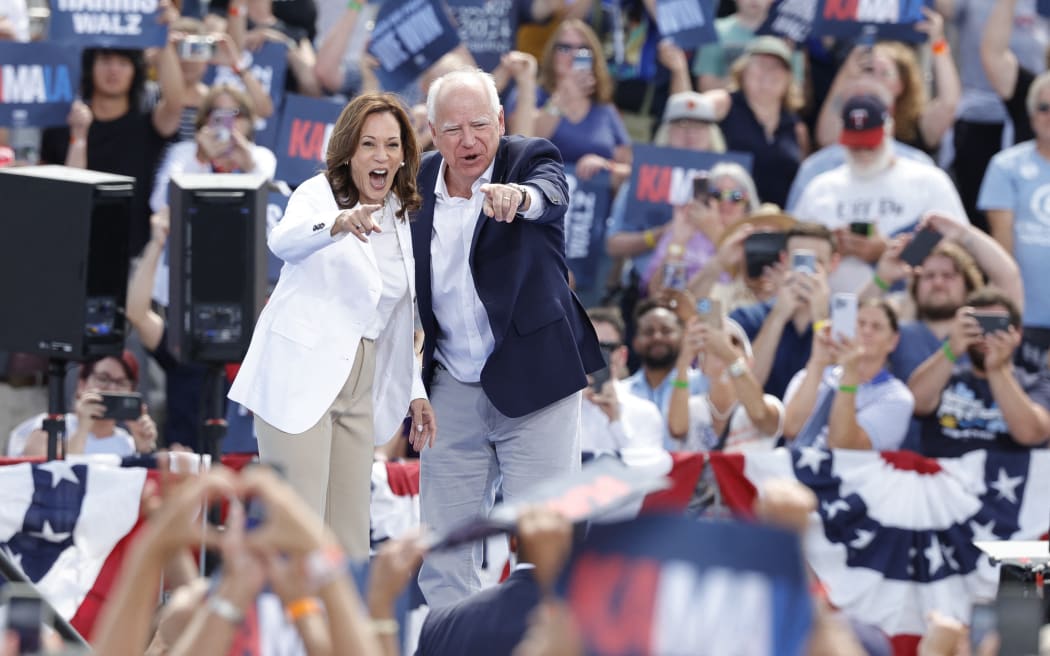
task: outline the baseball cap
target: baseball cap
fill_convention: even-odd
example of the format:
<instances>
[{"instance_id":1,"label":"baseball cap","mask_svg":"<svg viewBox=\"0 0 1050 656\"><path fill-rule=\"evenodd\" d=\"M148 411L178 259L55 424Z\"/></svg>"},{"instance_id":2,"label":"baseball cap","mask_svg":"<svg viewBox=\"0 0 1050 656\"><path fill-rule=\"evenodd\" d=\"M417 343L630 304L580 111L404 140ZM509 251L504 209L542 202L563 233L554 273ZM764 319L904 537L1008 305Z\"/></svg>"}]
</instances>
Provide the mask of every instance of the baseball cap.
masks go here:
<instances>
[{"instance_id":1,"label":"baseball cap","mask_svg":"<svg viewBox=\"0 0 1050 656\"><path fill-rule=\"evenodd\" d=\"M745 54L749 55L756 54L761 54L773 56L779 58L787 67L791 68L791 56L792 52L790 48L784 40L778 37L769 35L759 36L751 40L745 49Z\"/></svg>"},{"instance_id":2,"label":"baseball cap","mask_svg":"<svg viewBox=\"0 0 1050 656\"><path fill-rule=\"evenodd\" d=\"M668 100L665 109L663 121L667 123L678 120L687 119L711 123L716 122L714 108L710 99L695 91L685 91L671 95Z\"/></svg>"},{"instance_id":3,"label":"baseball cap","mask_svg":"<svg viewBox=\"0 0 1050 656\"><path fill-rule=\"evenodd\" d=\"M845 103L842 111L843 129L840 136L840 143L847 147L864 148L874 148L881 144L884 138L884 126L889 112L884 102L877 96L869 94L863 94L849 98Z\"/></svg>"}]
</instances>

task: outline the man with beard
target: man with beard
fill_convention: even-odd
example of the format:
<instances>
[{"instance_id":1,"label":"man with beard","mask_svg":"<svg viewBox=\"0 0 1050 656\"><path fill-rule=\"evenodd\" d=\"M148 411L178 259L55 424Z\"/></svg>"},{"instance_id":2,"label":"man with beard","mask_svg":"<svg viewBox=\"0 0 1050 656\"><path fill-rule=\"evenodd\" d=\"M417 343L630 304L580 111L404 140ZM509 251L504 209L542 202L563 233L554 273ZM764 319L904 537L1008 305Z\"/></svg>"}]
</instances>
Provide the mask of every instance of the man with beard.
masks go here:
<instances>
[{"instance_id":1,"label":"man with beard","mask_svg":"<svg viewBox=\"0 0 1050 656\"><path fill-rule=\"evenodd\" d=\"M684 331L681 319L667 306L653 300L648 299L638 304L635 314L637 329L631 346L642 363L639 369L624 381L631 394L652 402L661 410L663 435L662 444L667 451L681 450L683 442L672 438L668 429L667 414L673 388L680 385L687 385L692 396L707 391L707 382L698 369L691 368L687 376L688 382L677 380L677 371L675 365L681 347Z\"/></svg>"},{"instance_id":2,"label":"man with beard","mask_svg":"<svg viewBox=\"0 0 1050 656\"><path fill-rule=\"evenodd\" d=\"M839 140L846 149L846 163L815 178L804 190L794 213L799 220L821 223L835 232L838 251L842 257L841 264L829 280L832 292L856 292L870 280L873 265L886 248L887 238L911 230L926 212L939 211L963 223L968 223L961 201L949 177L937 167L896 156L890 142L894 125L883 100L875 95L865 94L850 98L844 104L842 112L843 128ZM867 234L859 234L861 223L867 227Z\"/></svg>"},{"instance_id":3,"label":"man with beard","mask_svg":"<svg viewBox=\"0 0 1050 656\"><path fill-rule=\"evenodd\" d=\"M988 287L969 295L964 306L956 310L947 338L939 349L917 368L907 383L915 398L915 414L921 421L920 453L930 457L955 457L976 449L1019 451L1043 445L1050 439L1050 378L1041 373L1030 373L1013 364L1014 355L1021 341L1021 314L1015 303L1003 293ZM1007 328L985 331L975 314L1009 318ZM969 363L959 359L962 354L968 355Z\"/></svg>"}]
</instances>

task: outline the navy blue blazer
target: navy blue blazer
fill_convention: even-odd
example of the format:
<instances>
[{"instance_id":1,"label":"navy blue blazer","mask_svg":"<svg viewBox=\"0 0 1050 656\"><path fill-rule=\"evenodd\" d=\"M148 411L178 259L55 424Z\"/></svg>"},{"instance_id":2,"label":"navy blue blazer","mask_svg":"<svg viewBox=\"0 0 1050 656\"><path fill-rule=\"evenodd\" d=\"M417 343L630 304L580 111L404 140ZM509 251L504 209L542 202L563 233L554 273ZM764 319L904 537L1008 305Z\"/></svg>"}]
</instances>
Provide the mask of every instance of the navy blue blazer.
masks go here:
<instances>
[{"instance_id":1,"label":"navy blue blazer","mask_svg":"<svg viewBox=\"0 0 1050 656\"><path fill-rule=\"evenodd\" d=\"M605 366L593 327L576 295L569 289L563 225L568 193L560 152L548 140L514 136L501 138L495 160L492 183L528 183L541 191L547 203L544 213L536 220L517 218L511 223L498 222L480 213L468 258L478 296L485 307L494 339L494 349L481 371L481 386L498 411L513 418L529 414L586 387L586 375ZM411 222L419 316L425 334L423 368L424 382L429 386L433 371L435 342L441 331L432 309L431 242L433 234L434 190L442 157L435 151L424 156L417 179L424 203Z\"/></svg>"},{"instance_id":2,"label":"navy blue blazer","mask_svg":"<svg viewBox=\"0 0 1050 656\"><path fill-rule=\"evenodd\" d=\"M424 621L417 647L416 656L490 656L510 654L523 637L527 628L529 616L540 600L540 592L531 569L516 570L501 584L481 591L455 604L431 610Z\"/></svg>"}]
</instances>

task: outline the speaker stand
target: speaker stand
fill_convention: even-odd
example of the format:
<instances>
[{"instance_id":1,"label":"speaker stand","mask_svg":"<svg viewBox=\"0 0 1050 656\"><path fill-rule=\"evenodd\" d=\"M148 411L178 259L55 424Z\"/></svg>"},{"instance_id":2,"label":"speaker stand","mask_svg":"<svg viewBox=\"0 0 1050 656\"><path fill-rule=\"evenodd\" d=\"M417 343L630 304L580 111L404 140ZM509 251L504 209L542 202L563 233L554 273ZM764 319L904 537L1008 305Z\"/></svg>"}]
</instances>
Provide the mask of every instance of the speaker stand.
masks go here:
<instances>
[{"instance_id":1,"label":"speaker stand","mask_svg":"<svg viewBox=\"0 0 1050 656\"><path fill-rule=\"evenodd\" d=\"M48 413L43 422L43 428L47 433L47 460L64 459L66 451L65 447L66 425L65 381L66 361L50 357L48 367L49 389Z\"/></svg>"},{"instance_id":2,"label":"speaker stand","mask_svg":"<svg viewBox=\"0 0 1050 656\"><path fill-rule=\"evenodd\" d=\"M227 422L225 418L225 366L221 364L213 364L209 366L205 381L205 415L203 431L203 436L205 443L201 446L211 455L213 463L217 464L221 462L221 445L227 431Z\"/></svg>"}]
</instances>

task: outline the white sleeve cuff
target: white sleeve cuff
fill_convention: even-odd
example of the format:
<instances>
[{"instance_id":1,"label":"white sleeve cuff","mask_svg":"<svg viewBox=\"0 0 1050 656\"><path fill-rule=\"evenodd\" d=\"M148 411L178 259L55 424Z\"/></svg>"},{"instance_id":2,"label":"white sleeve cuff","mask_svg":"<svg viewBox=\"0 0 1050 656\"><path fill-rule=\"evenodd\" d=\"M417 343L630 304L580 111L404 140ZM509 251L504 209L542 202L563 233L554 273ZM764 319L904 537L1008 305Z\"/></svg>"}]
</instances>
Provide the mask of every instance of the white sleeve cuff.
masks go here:
<instances>
[{"instance_id":1,"label":"white sleeve cuff","mask_svg":"<svg viewBox=\"0 0 1050 656\"><path fill-rule=\"evenodd\" d=\"M539 189L532 185L525 184L521 186L526 190L530 198L530 205L528 210L522 213L522 217L527 220L534 220L540 217L546 211L546 202L543 194Z\"/></svg>"}]
</instances>

